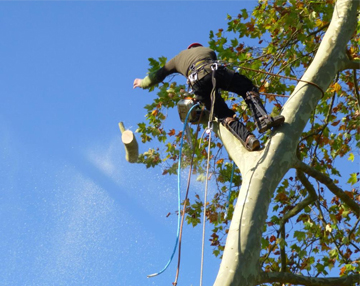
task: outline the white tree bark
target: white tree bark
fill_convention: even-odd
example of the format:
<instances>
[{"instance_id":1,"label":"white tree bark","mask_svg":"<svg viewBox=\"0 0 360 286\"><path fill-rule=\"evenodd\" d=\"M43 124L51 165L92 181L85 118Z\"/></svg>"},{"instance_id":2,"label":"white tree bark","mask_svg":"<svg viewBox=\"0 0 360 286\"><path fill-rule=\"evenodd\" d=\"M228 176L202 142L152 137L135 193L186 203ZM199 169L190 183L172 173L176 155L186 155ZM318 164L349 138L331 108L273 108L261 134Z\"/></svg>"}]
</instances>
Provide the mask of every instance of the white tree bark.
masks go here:
<instances>
[{"instance_id":1,"label":"white tree bark","mask_svg":"<svg viewBox=\"0 0 360 286\"><path fill-rule=\"evenodd\" d=\"M228 152L239 168L241 172L243 180L230 227L220 268L214 286L251 286L267 282L274 282L274 276L270 277L261 272L259 261L261 245L262 230L267 218L268 209L272 196L281 180L290 168L294 167L297 161L296 152L298 141L310 117L322 95L321 91L315 86L300 82L284 106L282 112L285 117L285 124L271 133L270 139L263 150L255 152L248 152L235 137L220 124L217 132ZM317 84L321 89L326 90L338 72L348 67L349 60L345 53L346 45L354 32L357 21L357 11L360 2L356 0L337 0L331 23L313 61L303 76L304 80ZM318 285L324 285L330 281L325 279L323 284L317 280ZM286 283L286 280L282 279L279 272L279 282Z\"/></svg>"}]
</instances>

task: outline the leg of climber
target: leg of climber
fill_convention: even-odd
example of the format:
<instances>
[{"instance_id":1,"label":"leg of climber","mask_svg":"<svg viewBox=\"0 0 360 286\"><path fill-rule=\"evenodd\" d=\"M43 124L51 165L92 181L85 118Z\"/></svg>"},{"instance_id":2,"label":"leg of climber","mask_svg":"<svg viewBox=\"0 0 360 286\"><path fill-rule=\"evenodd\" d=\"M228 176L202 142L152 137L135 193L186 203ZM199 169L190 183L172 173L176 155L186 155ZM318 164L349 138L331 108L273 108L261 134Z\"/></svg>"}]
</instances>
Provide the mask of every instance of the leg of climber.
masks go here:
<instances>
[{"instance_id":1,"label":"leg of climber","mask_svg":"<svg viewBox=\"0 0 360 286\"><path fill-rule=\"evenodd\" d=\"M245 100L251 111L255 120L256 125L260 133L262 133L271 128L281 125L284 121L284 117L280 115L281 116L272 117L268 115L262 103L256 88L253 84L251 80L237 72L225 68L218 71L217 75L218 75L217 81L219 82L219 88L241 95Z\"/></svg>"},{"instance_id":2,"label":"leg of climber","mask_svg":"<svg viewBox=\"0 0 360 286\"><path fill-rule=\"evenodd\" d=\"M259 141L252 133L248 131L244 124L242 124L239 120L235 119L235 113L233 110L229 109L223 98L221 96L220 91L216 92L214 107L214 114L225 127L250 151L254 151L259 149L260 145ZM197 82L193 87L195 93L198 100L202 102L205 106L207 110L211 110L211 101L210 96L212 88L211 75L209 74Z\"/></svg>"},{"instance_id":3,"label":"leg of climber","mask_svg":"<svg viewBox=\"0 0 360 286\"><path fill-rule=\"evenodd\" d=\"M258 139L250 132L247 129L242 123L235 118L233 117L226 117L226 118L222 120L222 124L244 145L244 147L250 151L255 151L259 149L260 147L260 143Z\"/></svg>"},{"instance_id":4,"label":"leg of climber","mask_svg":"<svg viewBox=\"0 0 360 286\"><path fill-rule=\"evenodd\" d=\"M283 124L285 119L284 116L280 115L278 116L272 117L266 112L265 108L262 103L258 92L255 88L253 91L246 92L246 96L245 101L249 107L252 113L257 127L259 132L262 133L266 131L271 128L279 126Z\"/></svg>"},{"instance_id":5,"label":"leg of climber","mask_svg":"<svg viewBox=\"0 0 360 286\"><path fill-rule=\"evenodd\" d=\"M258 139L245 127L245 125L237 119L234 110L229 109L227 105L219 92L217 92L216 95L214 109L214 113L218 118L221 123L240 141L247 150L252 151L257 151L260 147L260 143Z\"/></svg>"}]
</instances>

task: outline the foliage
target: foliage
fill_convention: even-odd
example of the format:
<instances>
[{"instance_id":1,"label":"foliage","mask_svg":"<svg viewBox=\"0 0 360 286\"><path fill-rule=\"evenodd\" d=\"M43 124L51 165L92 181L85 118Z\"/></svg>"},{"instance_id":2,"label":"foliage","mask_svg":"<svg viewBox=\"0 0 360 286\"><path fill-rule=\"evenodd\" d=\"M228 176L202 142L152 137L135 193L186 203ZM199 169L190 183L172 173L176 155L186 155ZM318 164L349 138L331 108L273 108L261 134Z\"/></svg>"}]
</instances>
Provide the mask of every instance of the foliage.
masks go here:
<instances>
[{"instance_id":1,"label":"foliage","mask_svg":"<svg viewBox=\"0 0 360 286\"><path fill-rule=\"evenodd\" d=\"M253 80L259 87L268 108L277 114L289 95L293 90L296 82L258 72L263 71L294 78L300 78L316 53L331 19L335 3L334 0L315 1L311 0L300 1L296 0L265 0L260 2L253 12L241 10L237 16L227 16L228 26L226 30L220 29L216 32L210 31L209 46L217 52L219 59L225 61ZM272 208L265 226L262 241L261 265L264 271L278 271L282 270L314 276L327 276L335 266L340 276L360 272L360 223L348 206L331 193L326 186L315 180L310 181L317 198L292 217L286 215L309 195L301 175L291 171L278 187L273 199ZM355 70L341 71L325 92L301 137L298 144L298 158L316 170L332 178L335 184L339 184L348 196L359 204L360 201L359 172L346 173L347 169L354 168L355 157L359 155L360 139L360 108L358 84L358 75ZM148 142L154 139L158 140L159 149L152 149L142 155L141 160L147 167L161 165L163 169L163 174L177 174L176 166L179 154L178 148L182 132L173 129L165 130L163 126L167 116L165 111L174 108L179 100L185 95L185 86L166 82L157 87L158 96L152 104L145 106L147 123L140 123L137 131L141 134L142 142ZM208 205L207 219L213 226L213 234L209 237L215 255L220 257L224 246L224 241L233 209L232 204L236 199L237 191L232 191L228 217L225 215L231 168L229 160L220 140L214 139L211 148L211 176L218 190ZM207 154L207 137L197 139L193 166L194 174L204 177ZM250 130L254 130L254 125L243 101L239 101L236 95L225 93L223 95ZM187 222L195 226L200 223L202 207L201 199L198 195L187 207ZM353 36L347 48L347 54L350 59L359 59L359 32ZM184 168L189 164L192 151L189 146L185 144L183 154ZM150 59L150 72L155 70L167 60L161 57L158 61ZM234 180L236 186L241 185L241 175L237 170ZM263 145L268 138L266 134L261 137ZM285 250L286 266L281 261Z\"/></svg>"}]
</instances>

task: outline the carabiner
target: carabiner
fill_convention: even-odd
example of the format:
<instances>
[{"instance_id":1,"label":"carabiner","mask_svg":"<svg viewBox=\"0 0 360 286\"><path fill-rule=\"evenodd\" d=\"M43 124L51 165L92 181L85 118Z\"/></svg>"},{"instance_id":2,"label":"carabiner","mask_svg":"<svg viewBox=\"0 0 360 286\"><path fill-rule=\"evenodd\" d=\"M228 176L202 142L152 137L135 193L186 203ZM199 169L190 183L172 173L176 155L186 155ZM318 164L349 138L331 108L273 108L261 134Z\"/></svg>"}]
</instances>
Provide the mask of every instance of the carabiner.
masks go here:
<instances>
[{"instance_id":1,"label":"carabiner","mask_svg":"<svg viewBox=\"0 0 360 286\"><path fill-rule=\"evenodd\" d=\"M218 63L216 62L212 64L211 65L211 70L213 71L218 69Z\"/></svg>"}]
</instances>

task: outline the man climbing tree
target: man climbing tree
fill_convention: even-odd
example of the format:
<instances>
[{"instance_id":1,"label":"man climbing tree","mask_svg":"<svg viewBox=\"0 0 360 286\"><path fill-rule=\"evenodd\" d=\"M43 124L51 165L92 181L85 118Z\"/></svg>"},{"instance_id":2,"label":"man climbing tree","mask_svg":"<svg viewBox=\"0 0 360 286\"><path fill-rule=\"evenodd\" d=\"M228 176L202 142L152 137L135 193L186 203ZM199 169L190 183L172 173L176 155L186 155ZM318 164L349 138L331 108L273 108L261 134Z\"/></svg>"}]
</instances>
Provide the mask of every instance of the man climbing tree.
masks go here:
<instances>
[{"instance_id":1,"label":"man climbing tree","mask_svg":"<svg viewBox=\"0 0 360 286\"><path fill-rule=\"evenodd\" d=\"M222 255L220 268L214 286L250 286L268 283L275 285L357 285L360 280L359 246L360 240L360 198L358 169L349 172L360 146L360 96L358 84L360 24L358 20L360 2L355 0L325 0L321 1L303 0L269 0L260 2L251 15L244 9L235 17L228 17L228 32L236 35L231 40L225 37L223 29L210 34L210 48L217 52L218 58L243 68L247 75L274 106L274 113L280 109L286 120L283 124L261 138L264 148L256 152L248 152L234 135L221 124L213 126L220 140L212 145L213 174L219 189L208 207L207 219L214 227L211 239L215 255ZM138 160L148 167L158 165L163 162L163 174L174 174L179 154L178 147L180 134L173 130L165 131L162 123L166 118L162 110L174 107L179 100L184 86L166 82L159 86L159 92L153 103L146 106L148 123L140 123L138 130L144 143L154 138L165 145L162 158L158 148L151 149L140 156ZM226 184L230 179L230 169L223 147L239 168L234 179L240 190L231 192L231 202L235 205L225 217ZM195 202L187 202L188 222L195 226L200 222L201 205L199 196L195 197ZM202 175L207 155L203 144L199 150L195 150L194 170ZM166 64L166 59L160 57L159 62L152 59L148 83L160 82L163 78L152 77ZM232 101L231 109L240 114L247 128L252 131L253 125L247 118L247 114L242 105ZM258 39L262 49L247 46L239 41L247 38ZM284 83L279 76L300 79L295 86L288 81ZM142 81L135 80L134 86L142 86ZM176 70L187 76L187 69ZM224 92L221 97L231 99L230 95ZM220 237L226 237L226 245ZM280 96L286 99L284 105ZM246 91L252 91L249 86Z\"/></svg>"},{"instance_id":2,"label":"man climbing tree","mask_svg":"<svg viewBox=\"0 0 360 286\"><path fill-rule=\"evenodd\" d=\"M185 50L169 61L161 68L142 79L134 79L134 87L148 88L162 81L169 75L175 73L179 73L188 78L188 83L194 91L196 95L196 99L204 103L208 111L213 111L214 115L218 117L219 121L231 131L242 143L248 150L253 151L258 150L260 146L259 142L252 133L247 130L243 123L235 118L235 112L229 108L221 96L220 89L236 93L242 95L253 114L259 132L263 133L273 127L281 125L284 121L284 117L280 115L274 118L268 115L260 99L259 93L256 88L249 79L238 73L228 69L222 65L218 65L215 52L209 48L204 47L198 43L193 43Z\"/></svg>"}]
</instances>

